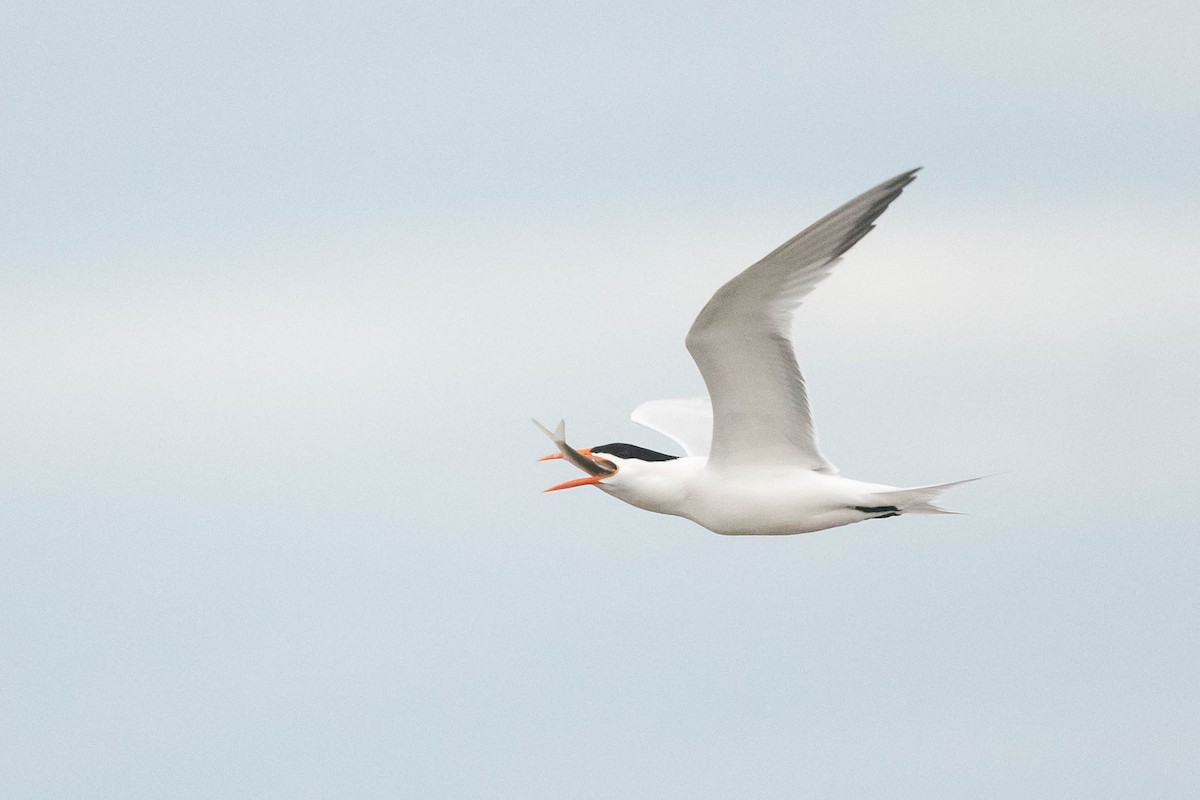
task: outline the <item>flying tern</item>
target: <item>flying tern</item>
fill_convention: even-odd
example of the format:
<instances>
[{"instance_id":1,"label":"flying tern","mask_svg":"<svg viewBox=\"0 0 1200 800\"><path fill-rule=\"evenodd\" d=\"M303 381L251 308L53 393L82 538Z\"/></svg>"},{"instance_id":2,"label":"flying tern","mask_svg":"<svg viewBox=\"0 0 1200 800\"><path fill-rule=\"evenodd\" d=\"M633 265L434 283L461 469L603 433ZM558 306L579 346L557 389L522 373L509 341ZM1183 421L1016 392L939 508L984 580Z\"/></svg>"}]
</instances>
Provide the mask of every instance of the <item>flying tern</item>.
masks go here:
<instances>
[{"instance_id":1,"label":"flying tern","mask_svg":"<svg viewBox=\"0 0 1200 800\"><path fill-rule=\"evenodd\" d=\"M563 422L553 432L538 424L560 451L541 460L564 458L587 475L552 487L547 492L590 485L640 509L686 518L723 535L787 535L813 532L867 520L910 514L950 514L932 502L946 489L977 479L906 488L844 478L819 450L804 381L794 355L790 334L793 312L850 248L874 227L874 222L916 177L917 168L880 183L821 219L721 286L699 313L684 341L708 388L709 397L647 402L633 411L632 420L677 441L686 455L673 456L622 442L576 450L566 442Z\"/></svg>"}]
</instances>

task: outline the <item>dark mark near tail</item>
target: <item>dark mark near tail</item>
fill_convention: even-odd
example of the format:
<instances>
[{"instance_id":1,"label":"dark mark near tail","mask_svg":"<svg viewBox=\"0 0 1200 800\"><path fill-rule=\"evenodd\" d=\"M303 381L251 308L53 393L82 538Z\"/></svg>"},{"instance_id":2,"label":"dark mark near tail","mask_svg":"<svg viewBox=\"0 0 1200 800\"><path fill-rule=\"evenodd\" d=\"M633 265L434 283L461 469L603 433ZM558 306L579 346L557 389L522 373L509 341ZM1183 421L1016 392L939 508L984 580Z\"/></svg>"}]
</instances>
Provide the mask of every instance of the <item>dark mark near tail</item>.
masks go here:
<instances>
[{"instance_id":1,"label":"dark mark near tail","mask_svg":"<svg viewBox=\"0 0 1200 800\"><path fill-rule=\"evenodd\" d=\"M884 518L892 516L897 516L901 513L897 506L887 506L870 507L860 506L851 507L854 509L866 514L883 514L886 516L878 518Z\"/></svg>"}]
</instances>

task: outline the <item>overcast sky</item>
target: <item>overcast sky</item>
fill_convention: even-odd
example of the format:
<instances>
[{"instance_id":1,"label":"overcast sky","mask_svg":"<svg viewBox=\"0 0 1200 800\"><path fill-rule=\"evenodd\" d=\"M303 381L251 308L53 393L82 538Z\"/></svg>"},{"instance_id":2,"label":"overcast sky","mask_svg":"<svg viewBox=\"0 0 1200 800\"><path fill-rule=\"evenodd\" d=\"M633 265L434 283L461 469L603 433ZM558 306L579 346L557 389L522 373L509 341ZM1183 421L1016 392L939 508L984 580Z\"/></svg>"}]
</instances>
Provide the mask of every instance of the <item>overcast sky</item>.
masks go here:
<instances>
[{"instance_id":1,"label":"overcast sky","mask_svg":"<svg viewBox=\"0 0 1200 800\"><path fill-rule=\"evenodd\" d=\"M4 797L855 798L1196 797L1200 792L1200 524L1197 520L1200 383L1200 10L1185 3L565 3L19 3L6 9L0 32L0 788ZM920 176L799 312L795 334L825 452L850 477L906 485L1004 473L946 495L961 517L904 517L790 538L723 538L680 519L648 515L591 489L541 495L570 469L534 461L549 445L528 419L565 420L576 445L622 440L668 450L672 443L627 421L640 401L703 393L681 340L692 318L716 287L815 219L875 183L920 164Z\"/></svg>"}]
</instances>

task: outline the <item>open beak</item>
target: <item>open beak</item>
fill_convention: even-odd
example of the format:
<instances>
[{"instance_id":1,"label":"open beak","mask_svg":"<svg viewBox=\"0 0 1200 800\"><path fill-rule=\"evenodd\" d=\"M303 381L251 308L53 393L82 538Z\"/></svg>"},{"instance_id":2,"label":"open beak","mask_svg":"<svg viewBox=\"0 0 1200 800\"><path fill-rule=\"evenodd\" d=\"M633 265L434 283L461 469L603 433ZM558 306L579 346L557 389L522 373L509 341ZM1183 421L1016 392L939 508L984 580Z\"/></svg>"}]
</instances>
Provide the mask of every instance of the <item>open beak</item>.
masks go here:
<instances>
[{"instance_id":1,"label":"open beak","mask_svg":"<svg viewBox=\"0 0 1200 800\"><path fill-rule=\"evenodd\" d=\"M614 473L591 475L561 483L544 490L545 493L564 489L590 485L597 485L604 479ZM593 455L590 448L584 448L577 451L579 453L588 457L601 466L612 467L612 463ZM539 462L566 458L560 451L538 458Z\"/></svg>"},{"instance_id":2,"label":"open beak","mask_svg":"<svg viewBox=\"0 0 1200 800\"><path fill-rule=\"evenodd\" d=\"M581 455L590 458L595 464L595 469L591 470L601 469L606 471L597 475L590 475L579 477L573 481L566 481L546 489L546 492L556 492L560 489L573 489L577 486L599 486L600 481L617 474L617 465L598 456L593 456L589 446L585 449L575 451ZM555 458L567 458L561 453L551 453L551 455L541 457L537 461L551 461Z\"/></svg>"},{"instance_id":3,"label":"open beak","mask_svg":"<svg viewBox=\"0 0 1200 800\"><path fill-rule=\"evenodd\" d=\"M564 458L579 469L588 474L586 478L581 478L556 485L544 491L552 491L586 485L598 485L602 479L615 475L618 469L615 464L591 454L590 449L576 450L565 442L565 424L561 421L553 433L535 420L535 424L547 434L559 449L560 453L540 459L542 461L558 458Z\"/></svg>"}]
</instances>

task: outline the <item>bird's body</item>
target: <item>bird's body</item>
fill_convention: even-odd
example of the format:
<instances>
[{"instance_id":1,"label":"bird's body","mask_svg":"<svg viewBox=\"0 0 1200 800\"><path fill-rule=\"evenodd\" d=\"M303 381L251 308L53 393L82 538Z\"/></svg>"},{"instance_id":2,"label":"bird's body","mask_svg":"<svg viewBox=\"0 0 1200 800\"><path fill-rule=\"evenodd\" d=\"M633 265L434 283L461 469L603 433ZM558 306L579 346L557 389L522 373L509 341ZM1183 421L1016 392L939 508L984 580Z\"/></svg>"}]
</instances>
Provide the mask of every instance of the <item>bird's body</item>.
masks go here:
<instances>
[{"instance_id":1,"label":"bird's body","mask_svg":"<svg viewBox=\"0 0 1200 800\"><path fill-rule=\"evenodd\" d=\"M909 513L930 514L949 513L931 503L942 491L966 481L905 489L843 478L818 448L803 378L795 361L789 330L794 309L853 244L873 228L873 222L915 177L915 169L869 190L808 228L721 287L701 311L685 341L709 389L709 398L653 401L634 410L632 419L680 442L687 456L675 457L621 443L576 450L566 443L563 425L550 435L564 457L589 475L546 491L590 484L627 503L649 511L685 517L716 533L730 535L784 535L810 532Z\"/></svg>"},{"instance_id":2,"label":"bird's body","mask_svg":"<svg viewBox=\"0 0 1200 800\"><path fill-rule=\"evenodd\" d=\"M608 494L644 510L687 518L720 535L785 535L813 532L875 518L885 518L905 513L947 513L928 504L929 489L908 490L897 487L866 482L800 468L762 466L726 471L709 468L706 457L685 457L663 462L641 462L622 458L619 471L626 479L618 481L600 481L594 485Z\"/></svg>"}]
</instances>

